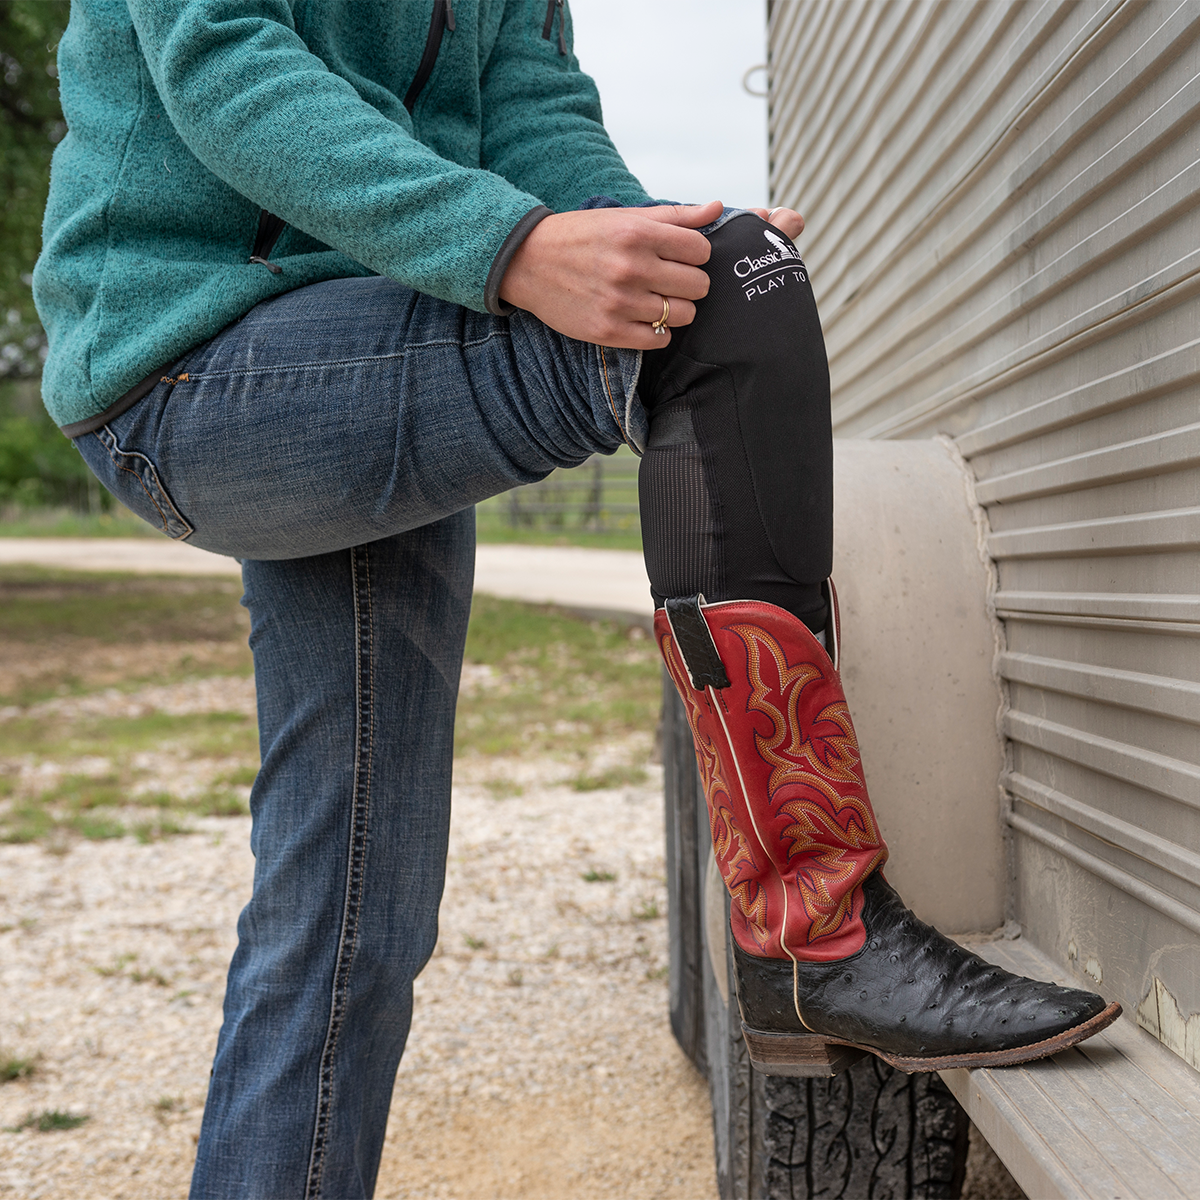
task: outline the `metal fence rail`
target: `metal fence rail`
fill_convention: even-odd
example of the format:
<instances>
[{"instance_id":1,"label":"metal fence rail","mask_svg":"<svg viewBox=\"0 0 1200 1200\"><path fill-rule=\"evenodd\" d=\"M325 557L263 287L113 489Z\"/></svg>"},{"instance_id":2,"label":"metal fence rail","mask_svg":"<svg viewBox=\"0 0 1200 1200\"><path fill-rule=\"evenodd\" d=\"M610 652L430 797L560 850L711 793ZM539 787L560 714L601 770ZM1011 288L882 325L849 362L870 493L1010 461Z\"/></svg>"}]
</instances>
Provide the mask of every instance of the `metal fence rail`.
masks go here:
<instances>
[{"instance_id":1,"label":"metal fence rail","mask_svg":"<svg viewBox=\"0 0 1200 1200\"><path fill-rule=\"evenodd\" d=\"M637 485L638 460L626 447L611 456L595 455L579 467L555 470L544 480L510 490L479 505L480 519L517 530L582 531L597 533L639 533L640 525Z\"/></svg>"}]
</instances>

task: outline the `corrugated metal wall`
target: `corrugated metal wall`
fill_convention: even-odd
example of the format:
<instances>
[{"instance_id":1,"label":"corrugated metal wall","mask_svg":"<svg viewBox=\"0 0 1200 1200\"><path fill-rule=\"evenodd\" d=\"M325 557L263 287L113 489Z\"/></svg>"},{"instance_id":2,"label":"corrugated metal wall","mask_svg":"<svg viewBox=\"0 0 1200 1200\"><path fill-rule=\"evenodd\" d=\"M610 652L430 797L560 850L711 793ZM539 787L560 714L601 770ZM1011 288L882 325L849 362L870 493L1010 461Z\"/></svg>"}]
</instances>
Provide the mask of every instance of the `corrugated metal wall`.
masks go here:
<instances>
[{"instance_id":1,"label":"corrugated metal wall","mask_svg":"<svg viewBox=\"0 0 1200 1200\"><path fill-rule=\"evenodd\" d=\"M1013 834L1017 916L1036 943L1085 977L1090 973L1194 1066L1199 1066L1200 1008L1200 390L1200 7L1196 0L1012 3L775 0L770 6L772 203L797 206L809 221L801 246L821 304L834 382L835 431L841 436L887 438L953 437L977 477L977 495L989 515L1007 645L999 666L1008 687L1007 819Z\"/></svg>"}]
</instances>

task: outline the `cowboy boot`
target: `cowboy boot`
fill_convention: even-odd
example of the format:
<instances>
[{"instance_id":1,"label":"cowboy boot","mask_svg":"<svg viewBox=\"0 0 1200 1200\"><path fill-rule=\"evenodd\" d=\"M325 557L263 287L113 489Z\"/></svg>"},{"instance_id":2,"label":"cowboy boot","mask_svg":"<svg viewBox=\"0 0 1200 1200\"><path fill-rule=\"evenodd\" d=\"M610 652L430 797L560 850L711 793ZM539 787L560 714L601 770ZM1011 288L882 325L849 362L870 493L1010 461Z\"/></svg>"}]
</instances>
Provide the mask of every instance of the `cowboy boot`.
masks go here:
<instances>
[{"instance_id":1,"label":"cowboy boot","mask_svg":"<svg viewBox=\"0 0 1200 1200\"><path fill-rule=\"evenodd\" d=\"M1089 1037L1115 1020L1122 1009L1097 995L1011 975L963 949L912 915L882 875L887 851L867 794L858 745L837 669L838 629L836 597L829 585L829 651L795 616L769 603L745 600L706 604L701 597L667 600L654 618L658 646L686 709L708 806L716 861L729 891L736 987L750 1059L764 1075L831 1075L868 1052L907 1072L1020 1063L1055 1053Z\"/></svg>"}]
</instances>

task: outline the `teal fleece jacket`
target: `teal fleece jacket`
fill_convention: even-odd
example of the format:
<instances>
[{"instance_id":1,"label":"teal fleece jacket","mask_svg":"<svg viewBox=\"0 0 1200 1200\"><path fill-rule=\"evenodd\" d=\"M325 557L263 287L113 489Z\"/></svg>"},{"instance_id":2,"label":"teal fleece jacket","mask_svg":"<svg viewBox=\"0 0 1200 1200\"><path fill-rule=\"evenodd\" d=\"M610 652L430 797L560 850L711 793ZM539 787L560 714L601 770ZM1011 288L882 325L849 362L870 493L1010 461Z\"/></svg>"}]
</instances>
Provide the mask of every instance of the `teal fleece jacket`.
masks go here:
<instances>
[{"instance_id":1,"label":"teal fleece jacket","mask_svg":"<svg viewBox=\"0 0 1200 1200\"><path fill-rule=\"evenodd\" d=\"M75 0L58 59L67 134L54 154L42 253L34 273L34 297L50 342L42 395L59 426L87 423L156 371L274 295L321 280L374 273L475 310L500 312L497 270L545 209L565 211L600 193L632 205L648 199L604 132L597 90L572 53L571 21L562 0ZM287 222L266 264L249 262L263 210ZM417 96L410 95L423 61L433 67Z\"/></svg>"}]
</instances>

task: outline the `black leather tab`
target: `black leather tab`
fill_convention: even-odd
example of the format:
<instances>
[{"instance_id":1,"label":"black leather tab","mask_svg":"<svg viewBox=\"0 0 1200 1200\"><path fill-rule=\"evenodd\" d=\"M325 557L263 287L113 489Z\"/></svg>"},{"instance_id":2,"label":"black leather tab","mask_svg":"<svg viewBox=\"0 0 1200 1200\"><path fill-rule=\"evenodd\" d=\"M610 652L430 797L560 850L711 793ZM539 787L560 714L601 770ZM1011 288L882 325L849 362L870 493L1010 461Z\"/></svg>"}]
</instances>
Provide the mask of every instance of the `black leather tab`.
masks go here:
<instances>
[{"instance_id":1,"label":"black leather tab","mask_svg":"<svg viewBox=\"0 0 1200 1200\"><path fill-rule=\"evenodd\" d=\"M730 686L729 679L701 610L701 596L695 596L665 600L665 609L679 649L689 673L694 688L701 691L710 686L721 690Z\"/></svg>"}]
</instances>

